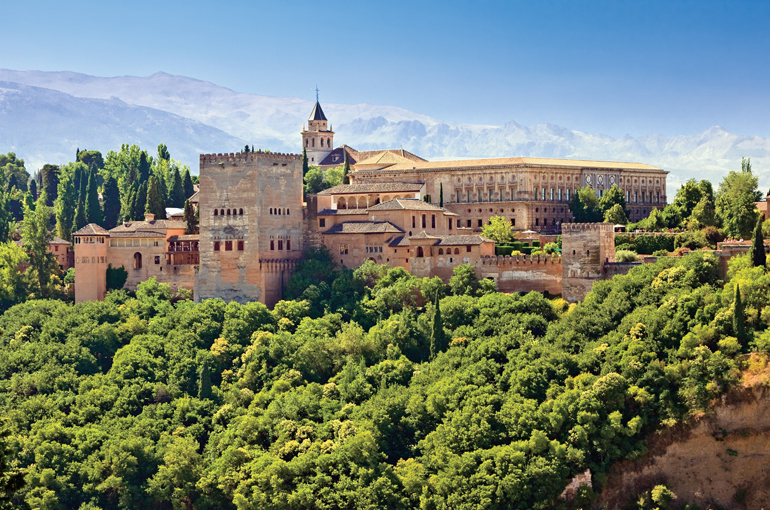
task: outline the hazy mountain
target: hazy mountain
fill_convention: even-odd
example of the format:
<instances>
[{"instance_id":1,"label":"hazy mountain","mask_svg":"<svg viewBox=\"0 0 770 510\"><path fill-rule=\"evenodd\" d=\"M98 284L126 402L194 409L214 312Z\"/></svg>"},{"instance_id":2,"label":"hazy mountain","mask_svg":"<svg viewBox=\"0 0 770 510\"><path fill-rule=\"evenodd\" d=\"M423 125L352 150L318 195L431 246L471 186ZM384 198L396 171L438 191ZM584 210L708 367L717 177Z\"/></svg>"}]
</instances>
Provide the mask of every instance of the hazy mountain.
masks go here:
<instances>
[{"instance_id":1,"label":"hazy mountain","mask_svg":"<svg viewBox=\"0 0 770 510\"><path fill-rule=\"evenodd\" d=\"M12 151L25 160L28 171L39 169L45 162L64 163L74 160L75 148L99 149L106 153L110 149L119 150L122 143L135 143L152 151L161 142L167 143L172 156L189 164L196 162L200 153L242 146L243 141L213 127L160 110L128 104L116 98L106 99L79 98L54 90L0 81L0 152Z\"/></svg>"},{"instance_id":2,"label":"hazy mountain","mask_svg":"<svg viewBox=\"0 0 770 510\"><path fill-rule=\"evenodd\" d=\"M298 152L300 148L299 132L312 108L312 101L295 98L280 98L240 93L203 81L161 73L146 77L125 77L103 78L68 72L0 71L0 79L58 91L59 95L46 96L37 88L35 93L48 98L40 104L16 100L14 114L5 113L13 96L5 92L0 97L1 140L6 144L0 151L13 150L31 161L56 160L60 153L69 154L76 148L72 139L77 133L77 146L103 149L118 148L121 142L140 142L149 149L161 142L167 143L173 154L197 171L197 152L230 152L238 150L246 143L272 150ZM638 161L660 166L670 171L669 194L688 177L709 178L717 184L726 171L740 168L740 157L751 157L764 190L770 183L770 139L731 134L719 127L713 127L699 135L626 137L618 139L606 135L585 133L550 124L527 127L511 122L503 126L470 125L446 122L396 107L363 104L347 105L322 103L324 110L336 132L335 144L345 143L359 149L369 149L401 147L431 159L510 156L554 157ZM30 133L29 138L9 144L5 129L16 133L17 127ZM38 120L33 123L24 108L37 112Z\"/></svg>"}]
</instances>

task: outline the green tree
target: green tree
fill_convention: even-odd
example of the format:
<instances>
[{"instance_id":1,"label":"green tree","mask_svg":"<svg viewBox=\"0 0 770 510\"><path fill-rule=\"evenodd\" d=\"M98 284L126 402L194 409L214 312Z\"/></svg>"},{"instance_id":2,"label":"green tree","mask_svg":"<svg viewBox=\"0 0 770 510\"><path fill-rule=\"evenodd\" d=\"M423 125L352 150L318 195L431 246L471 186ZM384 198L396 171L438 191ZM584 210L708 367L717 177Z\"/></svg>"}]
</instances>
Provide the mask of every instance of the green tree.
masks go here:
<instances>
[{"instance_id":1,"label":"green tree","mask_svg":"<svg viewBox=\"0 0 770 510\"><path fill-rule=\"evenodd\" d=\"M4 422L0 433L0 510L11 510L17 507L12 502L14 494L24 486L24 472L17 468L11 467L10 462L12 458L12 452L8 445L8 438L11 436L8 428Z\"/></svg>"},{"instance_id":2,"label":"green tree","mask_svg":"<svg viewBox=\"0 0 770 510\"><path fill-rule=\"evenodd\" d=\"M17 158L15 153L10 152L6 154L0 154L0 169L5 177L4 178L6 190L10 190L14 186L18 189L23 192L27 191L28 187L27 183L31 178L25 167L24 160Z\"/></svg>"},{"instance_id":3,"label":"green tree","mask_svg":"<svg viewBox=\"0 0 770 510\"><path fill-rule=\"evenodd\" d=\"M89 151L89 150L78 151L76 162L81 162L85 164L89 169L95 169L95 170L104 168L104 161L102 155L100 151L93 150Z\"/></svg>"},{"instance_id":4,"label":"green tree","mask_svg":"<svg viewBox=\"0 0 770 510\"><path fill-rule=\"evenodd\" d=\"M59 182L58 194L55 210L57 236L70 242L75 222L76 207L78 203L78 198L72 178L68 175L64 175Z\"/></svg>"},{"instance_id":5,"label":"green tree","mask_svg":"<svg viewBox=\"0 0 770 510\"><path fill-rule=\"evenodd\" d=\"M750 163L744 159L741 172L732 171L724 177L719 186L716 196L716 213L721 222L727 235L736 238L749 238L755 225L755 205L758 179L751 171Z\"/></svg>"},{"instance_id":6,"label":"green tree","mask_svg":"<svg viewBox=\"0 0 770 510\"><path fill-rule=\"evenodd\" d=\"M194 187L190 173L189 168L185 168L185 171L183 177L183 185L185 197L185 200L190 198L195 192Z\"/></svg>"},{"instance_id":7,"label":"green tree","mask_svg":"<svg viewBox=\"0 0 770 510\"><path fill-rule=\"evenodd\" d=\"M118 290L123 288L128 276L128 272L123 266L115 268L112 267L112 264L109 264L106 273L106 286L107 290Z\"/></svg>"},{"instance_id":8,"label":"green tree","mask_svg":"<svg viewBox=\"0 0 770 510\"><path fill-rule=\"evenodd\" d=\"M478 279L476 275L475 268L469 264L460 264L453 270L453 274L450 279L449 286L451 293L456 296L463 295L475 296L477 292L479 285Z\"/></svg>"},{"instance_id":9,"label":"green tree","mask_svg":"<svg viewBox=\"0 0 770 510\"><path fill-rule=\"evenodd\" d=\"M44 202L46 206L51 207L53 206L58 195L59 174L60 170L58 166L49 164L45 164L41 170L42 184L41 197L45 197Z\"/></svg>"},{"instance_id":10,"label":"green tree","mask_svg":"<svg viewBox=\"0 0 770 510\"><path fill-rule=\"evenodd\" d=\"M167 162L171 160L170 154L166 145L161 143L162 144L159 144L157 148L158 158L160 160L167 161Z\"/></svg>"},{"instance_id":11,"label":"green tree","mask_svg":"<svg viewBox=\"0 0 770 510\"><path fill-rule=\"evenodd\" d=\"M610 188L603 193L598 202L598 209L603 218L615 205L620 205L625 216L626 201L624 192L615 183Z\"/></svg>"},{"instance_id":12,"label":"green tree","mask_svg":"<svg viewBox=\"0 0 770 510\"><path fill-rule=\"evenodd\" d=\"M104 220L98 196L98 173L93 169L89 174L89 176L85 201L85 211L87 223L92 223L100 225L104 224Z\"/></svg>"},{"instance_id":13,"label":"green tree","mask_svg":"<svg viewBox=\"0 0 770 510\"><path fill-rule=\"evenodd\" d=\"M602 216L599 210L599 202L595 192L591 187L587 186L581 189L578 189L571 199L570 206L571 211L576 223L589 223L602 221Z\"/></svg>"},{"instance_id":14,"label":"green tree","mask_svg":"<svg viewBox=\"0 0 770 510\"><path fill-rule=\"evenodd\" d=\"M734 292L733 313L733 331L736 337L741 344L745 345L747 339L747 335L745 325L745 320L744 307L741 296L740 288L740 284L736 283Z\"/></svg>"},{"instance_id":15,"label":"green tree","mask_svg":"<svg viewBox=\"0 0 770 510\"><path fill-rule=\"evenodd\" d=\"M184 218L187 225L186 234L198 234L198 220L197 216L196 211L193 205L187 200L184 207Z\"/></svg>"},{"instance_id":16,"label":"green tree","mask_svg":"<svg viewBox=\"0 0 770 510\"><path fill-rule=\"evenodd\" d=\"M155 215L155 219L166 219L164 198L158 184L158 180L153 176L151 176L149 182L145 212L150 213Z\"/></svg>"},{"instance_id":17,"label":"green tree","mask_svg":"<svg viewBox=\"0 0 770 510\"><path fill-rule=\"evenodd\" d=\"M349 160L346 155L345 159L343 171L343 178L342 183L345 184L350 184L349 174L350 172L350 165ZM347 154L346 151L345 154Z\"/></svg>"},{"instance_id":18,"label":"green tree","mask_svg":"<svg viewBox=\"0 0 770 510\"><path fill-rule=\"evenodd\" d=\"M443 183L444 182L440 183L439 198L439 207L442 207L443 209Z\"/></svg>"},{"instance_id":19,"label":"green tree","mask_svg":"<svg viewBox=\"0 0 770 510\"><path fill-rule=\"evenodd\" d=\"M105 181L103 191L104 217L104 228L108 229L108 230L116 227L119 221L121 204L121 199L117 181L110 175Z\"/></svg>"},{"instance_id":20,"label":"green tree","mask_svg":"<svg viewBox=\"0 0 770 510\"><path fill-rule=\"evenodd\" d=\"M650 231L659 231L666 227L666 223L661 212L654 206L648 217L640 223L644 228Z\"/></svg>"},{"instance_id":21,"label":"green tree","mask_svg":"<svg viewBox=\"0 0 770 510\"><path fill-rule=\"evenodd\" d=\"M713 226L716 224L716 213L713 201L709 197L704 196L693 209L692 212L691 218L697 221L697 225L702 228L704 227Z\"/></svg>"},{"instance_id":22,"label":"green tree","mask_svg":"<svg viewBox=\"0 0 770 510\"><path fill-rule=\"evenodd\" d=\"M432 319L432 323L430 345L430 358L434 359L439 352L446 350L448 343L447 337L444 329L439 298L437 293L434 303L434 313Z\"/></svg>"},{"instance_id":23,"label":"green tree","mask_svg":"<svg viewBox=\"0 0 770 510\"><path fill-rule=\"evenodd\" d=\"M151 163L148 156L146 151L142 151L139 156L138 171L137 179L142 183L146 182L149 180L151 172Z\"/></svg>"},{"instance_id":24,"label":"green tree","mask_svg":"<svg viewBox=\"0 0 770 510\"><path fill-rule=\"evenodd\" d=\"M332 187L343 184L344 178L345 176L343 167L334 167L326 170L325 175L325 187Z\"/></svg>"},{"instance_id":25,"label":"green tree","mask_svg":"<svg viewBox=\"0 0 770 510\"><path fill-rule=\"evenodd\" d=\"M29 188L29 191L35 201L38 197L37 186L37 181L33 179L31 180L30 180L28 188Z\"/></svg>"},{"instance_id":26,"label":"green tree","mask_svg":"<svg viewBox=\"0 0 770 510\"><path fill-rule=\"evenodd\" d=\"M16 304L26 300L32 286L31 275L27 272L21 272L17 269L23 264L28 263L29 259L23 248L12 242L7 242L0 243L0 312L3 312L7 309Z\"/></svg>"},{"instance_id":27,"label":"green tree","mask_svg":"<svg viewBox=\"0 0 770 510\"><path fill-rule=\"evenodd\" d=\"M170 207L180 208L184 207L185 200L186 200L184 188L181 175L177 166L175 166L173 171L172 184L169 189L167 205Z\"/></svg>"},{"instance_id":28,"label":"green tree","mask_svg":"<svg viewBox=\"0 0 770 510\"><path fill-rule=\"evenodd\" d=\"M763 217L759 216L757 220L752 241L751 254L752 252L752 260L754 267L765 267L766 263L766 257L764 239L762 229Z\"/></svg>"},{"instance_id":29,"label":"green tree","mask_svg":"<svg viewBox=\"0 0 770 510\"><path fill-rule=\"evenodd\" d=\"M198 398L203 399L210 399L212 395L212 391L211 374L210 374L208 357L204 357L198 371Z\"/></svg>"},{"instance_id":30,"label":"green tree","mask_svg":"<svg viewBox=\"0 0 770 510\"><path fill-rule=\"evenodd\" d=\"M303 147L302 157L303 167L303 176L307 175L308 172L310 168L309 167L307 153L306 148Z\"/></svg>"},{"instance_id":31,"label":"green tree","mask_svg":"<svg viewBox=\"0 0 770 510\"><path fill-rule=\"evenodd\" d=\"M201 476L204 466L199 451L199 444L192 438L179 436L172 439L165 449L163 457L163 463L158 469L157 473L149 480L147 492L157 501L170 503L174 510L192 510L198 497L196 485Z\"/></svg>"},{"instance_id":32,"label":"green tree","mask_svg":"<svg viewBox=\"0 0 770 510\"><path fill-rule=\"evenodd\" d=\"M492 216L482 230L482 235L487 238L493 240L499 244L504 244L510 242L513 238L513 236L510 223L502 216Z\"/></svg>"},{"instance_id":33,"label":"green tree","mask_svg":"<svg viewBox=\"0 0 770 510\"><path fill-rule=\"evenodd\" d=\"M78 200L76 209L75 214L73 231L76 231L82 228L88 224L86 216L85 200L83 196L80 196Z\"/></svg>"},{"instance_id":34,"label":"green tree","mask_svg":"<svg viewBox=\"0 0 770 510\"><path fill-rule=\"evenodd\" d=\"M149 183L145 182L138 186L138 189L135 194L134 202L133 215L132 219L138 221L142 220L146 211L148 200L148 184Z\"/></svg>"},{"instance_id":35,"label":"green tree","mask_svg":"<svg viewBox=\"0 0 770 510\"><path fill-rule=\"evenodd\" d=\"M619 204L614 204L610 209L606 211L604 218L604 222L615 224L622 224L624 225L628 223L628 219L626 215L623 207Z\"/></svg>"},{"instance_id":36,"label":"green tree","mask_svg":"<svg viewBox=\"0 0 770 510\"><path fill-rule=\"evenodd\" d=\"M52 209L39 200L34 210L25 205L24 212L24 218L21 231L21 235L24 247L29 256L30 265L39 284L42 295L46 296L50 294L49 284L52 276L58 269L58 264L55 258L48 250L49 244L53 237L52 233L48 229L52 214Z\"/></svg>"}]
</instances>

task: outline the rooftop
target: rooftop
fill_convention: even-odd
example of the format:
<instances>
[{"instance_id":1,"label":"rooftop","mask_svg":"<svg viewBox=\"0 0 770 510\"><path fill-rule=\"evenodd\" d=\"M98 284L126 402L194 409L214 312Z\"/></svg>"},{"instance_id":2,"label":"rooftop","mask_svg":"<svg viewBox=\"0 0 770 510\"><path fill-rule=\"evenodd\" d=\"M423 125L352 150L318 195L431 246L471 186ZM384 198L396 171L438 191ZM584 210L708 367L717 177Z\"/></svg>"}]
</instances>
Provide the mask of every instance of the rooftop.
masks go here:
<instances>
[{"instance_id":1,"label":"rooftop","mask_svg":"<svg viewBox=\"0 0 770 510\"><path fill-rule=\"evenodd\" d=\"M369 207L368 211L400 210L417 210L444 211L444 209L442 208L418 199L408 199L399 198L388 201Z\"/></svg>"},{"instance_id":2,"label":"rooftop","mask_svg":"<svg viewBox=\"0 0 770 510\"><path fill-rule=\"evenodd\" d=\"M340 210L336 209L323 209L317 213L318 216L341 215L365 215L369 212L365 209L344 209Z\"/></svg>"},{"instance_id":3,"label":"rooftop","mask_svg":"<svg viewBox=\"0 0 770 510\"><path fill-rule=\"evenodd\" d=\"M338 185L318 193L318 195L327 196L327 195L348 194L376 193L395 192L419 192L425 183L399 183L359 183L344 185Z\"/></svg>"},{"instance_id":4,"label":"rooftop","mask_svg":"<svg viewBox=\"0 0 770 510\"><path fill-rule=\"evenodd\" d=\"M187 226L186 222L175 220L155 220L151 221L139 221L127 222L114 228L109 231L110 234L117 233L121 233L141 231L154 231L170 229L181 229L186 230Z\"/></svg>"},{"instance_id":5,"label":"rooftop","mask_svg":"<svg viewBox=\"0 0 770 510\"><path fill-rule=\"evenodd\" d=\"M327 119L325 116L320 104L317 100L310 115L309 120L315 120L326 121Z\"/></svg>"},{"instance_id":6,"label":"rooftop","mask_svg":"<svg viewBox=\"0 0 770 510\"><path fill-rule=\"evenodd\" d=\"M512 158L499 158L443 161L405 163L395 164L386 168L387 171L428 170L438 170L469 169L491 167L553 167L605 169L664 171L661 168L641 163L604 161L562 159L544 158L514 157ZM356 171L366 172L366 169L359 169Z\"/></svg>"},{"instance_id":7,"label":"rooftop","mask_svg":"<svg viewBox=\"0 0 770 510\"><path fill-rule=\"evenodd\" d=\"M108 236L109 232L100 226L96 224L91 223L83 227L71 235L76 236L87 236L91 235L102 236L100 235Z\"/></svg>"},{"instance_id":8,"label":"rooftop","mask_svg":"<svg viewBox=\"0 0 770 510\"><path fill-rule=\"evenodd\" d=\"M357 221L351 221L335 225L323 233L326 234L346 234L350 233L363 234L386 233L403 233L403 230L389 222Z\"/></svg>"}]
</instances>

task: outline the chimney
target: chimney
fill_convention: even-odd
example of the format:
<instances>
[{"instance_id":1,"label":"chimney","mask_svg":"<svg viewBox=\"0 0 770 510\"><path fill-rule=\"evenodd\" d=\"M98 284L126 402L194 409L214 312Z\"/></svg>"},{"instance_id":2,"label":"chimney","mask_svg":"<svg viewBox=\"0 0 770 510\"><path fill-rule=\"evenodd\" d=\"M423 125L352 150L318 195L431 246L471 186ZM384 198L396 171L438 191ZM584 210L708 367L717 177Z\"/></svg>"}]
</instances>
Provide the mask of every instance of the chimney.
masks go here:
<instances>
[{"instance_id":1,"label":"chimney","mask_svg":"<svg viewBox=\"0 0 770 510\"><path fill-rule=\"evenodd\" d=\"M145 213L145 221L150 223L154 222L155 218L155 214L149 213Z\"/></svg>"}]
</instances>

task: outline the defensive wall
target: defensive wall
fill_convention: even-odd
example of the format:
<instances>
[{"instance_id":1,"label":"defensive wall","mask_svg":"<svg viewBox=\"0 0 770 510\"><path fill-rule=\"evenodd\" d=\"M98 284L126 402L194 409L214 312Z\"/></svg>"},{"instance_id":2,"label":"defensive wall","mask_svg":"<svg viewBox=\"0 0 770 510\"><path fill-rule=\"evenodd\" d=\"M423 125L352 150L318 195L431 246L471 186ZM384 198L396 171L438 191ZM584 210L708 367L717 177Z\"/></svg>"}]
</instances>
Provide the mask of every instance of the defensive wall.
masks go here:
<instances>
[{"instance_id":1,"label":"defensive wall","mask_svg":"<svg viewBox=\"0 0 770 510\"><path fill-rule=\"evenodd\" d=\"M501 256L483 257L477 267L480 278L487 278L495 281L498 291L503 292L547 292L551 294L562 294L562 256L540 255L533 256L525 255Z\"/></svg>"}]
</instances>

